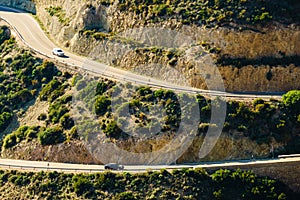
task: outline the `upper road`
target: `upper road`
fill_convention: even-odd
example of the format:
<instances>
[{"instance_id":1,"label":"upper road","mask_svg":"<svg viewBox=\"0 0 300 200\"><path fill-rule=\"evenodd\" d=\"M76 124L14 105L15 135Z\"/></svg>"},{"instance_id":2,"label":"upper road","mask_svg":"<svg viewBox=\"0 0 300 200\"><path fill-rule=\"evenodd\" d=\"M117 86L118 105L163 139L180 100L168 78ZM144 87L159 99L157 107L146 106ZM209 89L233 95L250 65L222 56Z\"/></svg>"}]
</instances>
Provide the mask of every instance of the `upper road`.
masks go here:
<instances>
[{"instance_id":1,"label":"upper road","mask_svg":"<svg viewBox=\"0 0 300 200\"><path fill-rule=\"evenodd\" d=\"M28 13L24 12L11 8L0 6L0 17L10 24L14 29L17 33L21 40L32 49L39 53L43 54L50 58L54 59L69 65L78 67L103 76L107 76L122 81L127 81L135 83L140 84L158 87L166 88L179 91L185 91L191 93L204 93L216 96L238 97L243 98L254 98L258 97L264 98L279 97L283 94L275 93L260 93L250 94L238 93L240 94L207 90L203 90L191 87L180 86L174 84L144 76L135 74L128 71L123 70L109 66L108 65L91 60L89 58L80 56L67 52L67 57L61 58L52 56L52 49L57 46L50 40L33 17Z\"/></svg>"}]
</instances>

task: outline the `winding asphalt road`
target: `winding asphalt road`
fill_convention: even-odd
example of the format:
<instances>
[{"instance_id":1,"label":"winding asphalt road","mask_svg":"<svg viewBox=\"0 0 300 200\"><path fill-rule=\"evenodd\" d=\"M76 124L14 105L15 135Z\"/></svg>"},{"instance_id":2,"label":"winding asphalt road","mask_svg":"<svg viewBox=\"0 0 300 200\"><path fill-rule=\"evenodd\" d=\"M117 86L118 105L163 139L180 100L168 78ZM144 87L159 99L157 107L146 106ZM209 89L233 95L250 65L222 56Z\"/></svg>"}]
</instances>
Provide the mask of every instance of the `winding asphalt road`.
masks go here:
<instances>
[{"instance_id":1,"label":"winding asphalt road","mask_svg":"<svg viewBox=\"0 0 300 200\"><path fill-rule=\"evenodd\" d=\"M279 97L283 94L279 93L253 93L249 94L241 93L231 93L208 90L203 90L191 87L180 86L174 84L144 76L135 74L128 71L123 70L119 69L97 62L91 60L85 57L80 56L67 52L67 57L61 58L52 56L52 49L57 46L48 38L34 18L28 13L24 12L11 8L0 6L0 17L7 22L14 28L18 35L25 44L37 52L44 55L48 57L59 61L70 66L81 68L100 75L110 77L122 81L127 81L139 84L170 89L178 91L183 91L191 93L197 93L208 94L214 96L223 96L241 98L254 98L258 97L265 98L270 98Z\"/></svg>"},{"instance_id":2,"label":"winding asphalt road","mask_svg":"<svg viewBox=\"0 0 300 200\"><path fill-rule=\"evenodd\" d=\"M299 155L294 157L289 157L277 159L253 160L228 161L216 162L212 163L194 164L169 165L126 165L122 171L129 172L145 172L149 170L155 170L166 169L170 170L175 169L192 168L190 169L201 168L219 168L230 167L241 168L249 166L254 166L258 167L266 165L275 164L282 163L280 164L286 165L298 162L300 162L300 158ZM35 171L43 170L67 172L98 172L105 171L103 165L96 165L76 164L62 163L39 161L13 160L11 159L0 159L0 168L7 169L17 169Z\"/></svg>"}]
</instances>

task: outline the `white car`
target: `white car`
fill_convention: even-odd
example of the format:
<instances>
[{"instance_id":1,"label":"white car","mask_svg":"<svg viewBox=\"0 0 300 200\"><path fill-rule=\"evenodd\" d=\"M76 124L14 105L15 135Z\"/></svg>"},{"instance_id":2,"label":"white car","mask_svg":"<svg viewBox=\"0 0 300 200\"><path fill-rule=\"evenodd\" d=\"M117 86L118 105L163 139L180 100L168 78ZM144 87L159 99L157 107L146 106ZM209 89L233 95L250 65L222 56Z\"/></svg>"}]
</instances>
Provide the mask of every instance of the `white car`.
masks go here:
<instances>
[{"instance_id":1,"label":"white car","mask_svg":"<svg viewBox=\"0 0 300 200\"><path fill-rule=\"evenodd\" d=\"M124 166L116 163L109 163L105 165L104 164L104 169L115 170L123 170L124 168Z\"/></svg>"},{"instance_id":2,"label":"white car","mask_svg":"<svg viewBox=\"0 0 300 200\"><path fill-rule=\"evenodd\" d=\"M55 48L52 50L52 54L57 56L61 57L65 56L64 55L63 49L62 51L60 48Z\"/></svg>"}]
</instances>

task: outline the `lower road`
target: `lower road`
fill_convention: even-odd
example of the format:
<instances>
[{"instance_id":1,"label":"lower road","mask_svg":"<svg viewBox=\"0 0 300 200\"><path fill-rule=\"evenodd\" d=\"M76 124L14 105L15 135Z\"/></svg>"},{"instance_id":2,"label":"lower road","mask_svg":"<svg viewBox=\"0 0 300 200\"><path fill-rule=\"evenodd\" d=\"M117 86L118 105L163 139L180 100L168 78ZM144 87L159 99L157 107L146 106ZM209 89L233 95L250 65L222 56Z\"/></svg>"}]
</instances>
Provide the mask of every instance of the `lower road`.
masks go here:
<instances>
[{"instance_id":1,"label":"lower road","mask_svg":"<svg viewBox=\"0 0 300 200\"><path fill-rule=\"evenodd\" d=\"M151 170L169 169L170 170L175 169L192 168L190 169L199 168L214 168L237 167L244 168L248 166L255 166L275 164L281 163L285 165L288 165L296 162L300 162L300 156L292 156L278 159L250 160L228 161L217 162L211 163L188 164L172 165L125 165L123 172L145 172ZM96 165L78 164L62 163L39 161L30 161L20 160L4 159L0 159L0 168L5 169L17 169L34 171L38 171L42 170L47 171L76 172L99 172L104 171L104 165Z\"/></svg>"}]
</instances>

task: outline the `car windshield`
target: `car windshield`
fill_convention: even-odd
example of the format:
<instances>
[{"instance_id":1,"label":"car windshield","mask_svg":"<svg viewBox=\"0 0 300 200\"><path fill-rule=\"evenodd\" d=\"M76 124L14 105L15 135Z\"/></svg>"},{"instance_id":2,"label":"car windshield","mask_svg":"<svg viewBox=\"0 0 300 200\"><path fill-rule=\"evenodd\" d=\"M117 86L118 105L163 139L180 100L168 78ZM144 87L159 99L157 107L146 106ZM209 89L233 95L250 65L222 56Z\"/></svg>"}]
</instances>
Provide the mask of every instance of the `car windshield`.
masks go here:
<instances>
[{"instance_id":1,"label":"car windshield","mask_svg":"<svg viewBox=\"0 0 300 200\"><path fill-rule=\"evenodd\" d=\"M57 52L62 52L62 50L57 50Z\"/></svg>"}]
</instances>

